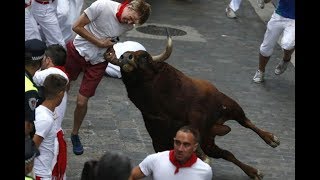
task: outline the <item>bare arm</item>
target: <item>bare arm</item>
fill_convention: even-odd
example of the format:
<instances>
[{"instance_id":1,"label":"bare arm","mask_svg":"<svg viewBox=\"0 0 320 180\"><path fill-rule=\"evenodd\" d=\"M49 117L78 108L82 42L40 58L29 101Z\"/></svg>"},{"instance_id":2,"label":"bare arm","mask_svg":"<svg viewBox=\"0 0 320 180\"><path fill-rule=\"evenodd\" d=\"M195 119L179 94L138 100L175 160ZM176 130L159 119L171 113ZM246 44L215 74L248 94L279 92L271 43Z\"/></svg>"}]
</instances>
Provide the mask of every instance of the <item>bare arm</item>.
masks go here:
<instances>
[{"instance_id":1,"label":"bare arm","mask_svg":"<svg viewBox=\"0 0 320 180\"><path fill-rule=\"evenodd\" d=\"M133 168L131 172L131 174L129 178L129 180L133 180L140 179L144 177L145 177L145 176L141 170L139 166L137 166Z\"/></svg>"},{"instance_id":2,"label":"bare arm","mask_svg":"<svg viewBox=\"0 0 320 180\"><path fill-rule=\"evenodd\" d=\"M110 47L115 43L111 42L111 38L103 39L99 39L96 37L91 33L87 31L84 27L91 22L85 13L82 13L75 23L74 24L72 28L72 30L90 42L101 48L108 48Z\"/></svg>"},{"instance_id":3,"label":"bare arm","mask_svg":"<svg viewBox=\"0 0 320 180\"><path fill-rule=\"evenodd\" d=\"M34 134L33 139L34 142L37 148L39 148L39 147L43 140L43 137L39 136L36 134Z\"/></svg>"}]
</instances>

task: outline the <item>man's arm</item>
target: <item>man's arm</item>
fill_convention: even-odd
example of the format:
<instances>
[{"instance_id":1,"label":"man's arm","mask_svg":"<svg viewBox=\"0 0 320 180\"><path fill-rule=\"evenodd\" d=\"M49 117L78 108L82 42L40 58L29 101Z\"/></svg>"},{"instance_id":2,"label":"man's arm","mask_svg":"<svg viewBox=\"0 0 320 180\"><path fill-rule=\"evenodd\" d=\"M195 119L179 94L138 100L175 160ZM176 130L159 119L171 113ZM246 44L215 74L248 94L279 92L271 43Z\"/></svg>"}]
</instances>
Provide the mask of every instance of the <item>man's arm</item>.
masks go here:
<instances>
[{"instance_id":1,"label":"man's arm","mask_svg":"<svg viewBox=\"0 0 320 180\"><path fill-rule=\"evenodd\" d=\"M101 48L108 48L114 44L111 40L112 40L111 38L101 39L96 38L93 34L87 31L84 27L91 22L90 20L85 13L82 13L75 23L74 24L72 28L72 30L90 42Z\"/></svg>"},{"instance_id":2,"label":"man's arm","mask_svg":"<svg viewBox=\"0 0 320 180\"><path fill-rule=\"evenodd\" d=\"M139 166L137 166L133 168L131 172L131 174L129 178L129 180L133 180L140 179L144 177L145 177L145 176L141 170Z\"/></svg>"},{"instance_id":3,"label":"man's arm","mask_svg":"<svg viewBox=\"0 0 320 180\"><path fill-rule=\"evenodd\" d=\"M44 138L36 134L35 134L33 138L33 140L37 148L39 148L39 147L42 142Z\"/></svg>"}]
</instances>

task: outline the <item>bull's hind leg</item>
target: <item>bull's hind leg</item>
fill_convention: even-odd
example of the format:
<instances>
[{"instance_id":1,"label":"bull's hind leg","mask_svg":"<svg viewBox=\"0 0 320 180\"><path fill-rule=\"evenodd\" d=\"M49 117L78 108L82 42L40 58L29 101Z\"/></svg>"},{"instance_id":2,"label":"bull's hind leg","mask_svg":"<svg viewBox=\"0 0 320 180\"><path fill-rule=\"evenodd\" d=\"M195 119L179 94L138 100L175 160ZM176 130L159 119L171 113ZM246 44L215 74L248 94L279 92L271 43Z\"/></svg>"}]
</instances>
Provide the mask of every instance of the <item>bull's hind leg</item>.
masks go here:
<instances>
[{"instance_id":1,"label":"bull's hind leg","mask_svg":"<svg viewBox=\"0 0 320 180\"><path fill-rule=\"evenodd\" d=\"M244 112L242 108L234 101L230 99L229 98L230 107L225 109L224 114L225 115L224 119L232 119L236 120L239 124L247 128L249 128L255 132L269 145L274 148L278 146L280 143L279 139L273 134L267 131L265 131L257 127L246 117Z\"/></svg>"},{"instance_id":2,"label":"bull's hind leg","mask_svg":"<svg viewBox=\"0 0 320 180\"><path fill-rule=\"evenodd\" d=\"M215 124L215 126L214 124L210 130L210 133L213 137L217 135L219 136L223 136L230 132L231 130L231 128L229 126L221 124ZM204 153L200 146L199 145L196 151L197 156L202 160L208 164L212 163L211 162L210 158ZM219 120L218 123L220 123Z\"/></svg>"},{"instance_id":3,"label":"bull's hind leg","mask_svg":"<svg viewBox=\"0 0 320 180\"><path fill-rule=\"evenodd\" d=\"M249 128L255 132L269 145L274 148L281 144L279 140L278 137L277 137L273 134L267 131L265 131L255 126L249 119L244 116L243 118L237 119L236 119L238 123L247 128Z\"/></svg>"},{"instance_id":4,"label":"bull's hind leg","mask_svg":"<svg viewBox=\"0 0 320 180\"><path fill-rule=\"evenodd\" d=\"M202 148L207 155L213 158L222 158L233 163L239 167L251 178L256 180L260 180L263 178L263 174L257 169L254 168L248 165L243 163L236 158L232 153L226 150L222 149L221 149L214 143L214 139L207 139L203 146L202 147Z\"/></svg>"}]
</instances>

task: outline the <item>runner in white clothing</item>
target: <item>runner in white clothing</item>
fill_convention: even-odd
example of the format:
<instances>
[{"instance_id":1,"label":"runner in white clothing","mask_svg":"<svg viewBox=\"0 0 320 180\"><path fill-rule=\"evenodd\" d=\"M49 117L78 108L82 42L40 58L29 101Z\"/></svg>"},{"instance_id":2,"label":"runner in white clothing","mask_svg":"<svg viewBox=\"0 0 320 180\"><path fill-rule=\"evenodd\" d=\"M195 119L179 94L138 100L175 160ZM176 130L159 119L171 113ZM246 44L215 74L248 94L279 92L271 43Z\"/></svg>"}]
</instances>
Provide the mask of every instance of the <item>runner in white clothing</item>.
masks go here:
<instances>
[{"instance_id":1,"label":"runner in white clothing","mask_svg":"<svg viewBox=\"0 0 320 180\"><path fill-rule=\"evenodd\" d=\"M211 167L196 156L195 152L197 148L199 140L199 132L189 126L184 126L178 130L174 139L174 150L160 152L147 156L141 163L132 170L129 180L141 179L146 176L152 175L153 180L193 180L211 180L213 175Z\"/></svg>"},{"instance_id":2,"label":"runner in white clothing","mask_svg":"<svg viewBox=\"0 0 320 180\"><path fill-rule=\"evenodd\" d=\"M65 180L66 176L65 172L67 160L66 155L67 151L66 147L66 143L64 139L64 135L63 130L61 126L66 110L67 102L67 92L64 92L64 96L61 103L55 108L54 113L55 122L56 126L55 125L57 137L55 140L54 153L54 157L52 161L52 165L53 175L57 176L61 175ZM65 71L64 67L66 60L66 50L61 45L55 44L56 45L51 45L46 48L44 59L43 57L42 63L41 70L36 72L33 78L34 83L40 87L43 86L43 83L47 76L51 74L58 74L64 77L69 83L69 79ZM60 155L58 160L58 154ZM60 165L60 168L56 167Z\"/></svg>"},{"instance_id":3,"label":"runner in white clothing","mask_svg":"<svg viewBox=\"0 0 320 180\"><path fill-rule=\"evenodd\" d=\"M62 100L68 83L67 79L62 76L58 74L49 74L43 84L44 88L44 92L45 100L36 108L35 125L36 131L33 140L38 148L39 148L40 154L35 160L34 165L34 172L36 176L36 179L47 180L52 180L52 160L54 156L54 143L56 136L55 122L53 113L55 108L60 104ZM58 178L59 180L62 178Z\"/></svg>"},{"instance_id":4,"label":"runner in white clothing","mask_svg":"<svg viewBox=\"0 0 320 180\"><path fill-rule=\"evenodd\" d=\"M67 61L65 66L71 82L72 81L76 80L81 72L83 72L83 76L77 98L76 107L74 111L74 123L71 135L71 139L74 154L79 155L83 154L84 150L79 135L79 131L82 123L87 112L89 98L94 96L96 89L104 75L108 63L103 56L107 49L113 46L117 37L130 30L134 27L134 24L141 24L145 23L149 16L151 10L150 5L143 0L136 0L126 1L121 4L117 2L109 0L96 0L87 8L84 11L76 21L73 26L73 31L77 33L77 34L74 40L67 43Z\"/></svg>"},{"instance_id":5,"label":"runner in white clothing","mask_svg":"<svg viewBox=\"0 0 320 180\"><path fill-rule=\"evenodd\" d=\"M34 18L30 9L31 9L32 0L25 0L25 42L26 40L37 39L42 40L41 37L36 20Z\"/></svg>"}]
</instances>

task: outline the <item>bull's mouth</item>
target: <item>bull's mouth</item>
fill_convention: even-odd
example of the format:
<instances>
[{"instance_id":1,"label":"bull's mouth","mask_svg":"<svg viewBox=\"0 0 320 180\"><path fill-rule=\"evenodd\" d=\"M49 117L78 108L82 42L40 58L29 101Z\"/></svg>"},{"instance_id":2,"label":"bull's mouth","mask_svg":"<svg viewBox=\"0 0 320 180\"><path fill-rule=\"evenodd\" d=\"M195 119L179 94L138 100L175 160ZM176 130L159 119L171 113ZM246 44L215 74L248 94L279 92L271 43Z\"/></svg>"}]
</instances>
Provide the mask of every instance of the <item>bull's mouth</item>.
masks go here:
<instances>
[{"instance_id":1,"label":"bull's mouth","mask_svg":"<svg viewBox=\"0 0 320 180\"><path fill-rule=\"evenodd\" d=\"M129 72L133 71L134 67L132 65L128 64L124 64L122 67L123 70L128 73Z\"/></svg>"},{"instance_id":2,"label":"bull's mouth","mask_svg":"<svg viewBox=\"0 0 320 180\"><path fill-rule=\"evenodd\" d=\"M122 67L125 72L129 72L133 71L134 68L137 68L137 65L132 54L131 53L128 57L127 55L124 61L126 62Z\"/></svg>"}]
</instances>

